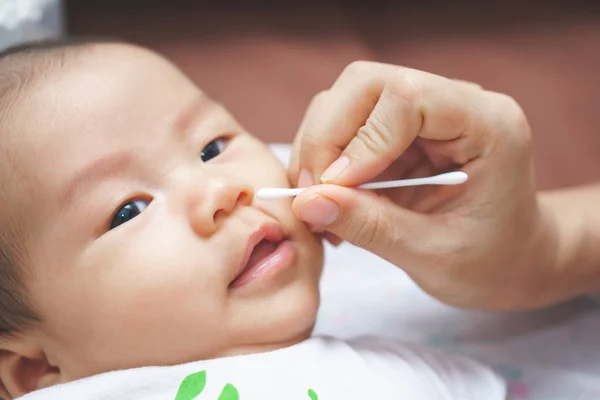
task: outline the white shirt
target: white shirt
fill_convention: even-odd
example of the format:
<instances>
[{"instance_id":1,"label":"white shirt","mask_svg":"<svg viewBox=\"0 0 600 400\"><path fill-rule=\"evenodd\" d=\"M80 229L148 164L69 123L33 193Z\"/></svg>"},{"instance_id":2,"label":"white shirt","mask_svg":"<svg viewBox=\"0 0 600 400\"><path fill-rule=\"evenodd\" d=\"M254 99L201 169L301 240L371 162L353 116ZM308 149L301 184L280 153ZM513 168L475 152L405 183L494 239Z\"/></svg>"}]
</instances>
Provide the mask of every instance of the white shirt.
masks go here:
<instances>
[{"instance_id":1,"label":"white shirt","mask_svg":"<svg viewBox=\"0 0 600 400\"><path fill-rule=\"evenodd\" d=\"M294 346L263 353L194 362L177 366L147 367L106 373L46 389L24 396L23 400L77 399L82 400L121 400L128 399L159 400L348 400L394 399L411 400L504 400L506 396L505 385L492 371L471 360L401 343L397 341L367 337L344 341L326 337L314 337Z\"/></svg>"}]
</instances>

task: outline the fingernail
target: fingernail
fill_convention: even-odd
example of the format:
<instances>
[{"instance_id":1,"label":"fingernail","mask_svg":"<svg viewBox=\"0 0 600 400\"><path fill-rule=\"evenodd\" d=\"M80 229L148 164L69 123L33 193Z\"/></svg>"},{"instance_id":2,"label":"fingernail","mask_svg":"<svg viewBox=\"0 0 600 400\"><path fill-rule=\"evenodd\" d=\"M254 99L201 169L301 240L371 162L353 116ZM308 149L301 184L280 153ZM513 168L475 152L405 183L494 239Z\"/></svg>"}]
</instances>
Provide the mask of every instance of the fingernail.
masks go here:
<instances>
[{"instance_id":1,"label":"fingernail","mask_svg":"<svg viewBox=\"0 0 600 400\"><path fill-rule=\"evenodd\" d=\"M314 181L312 175L306 169L302 169L299 174L298 185L299 188L305 188L314 185Z\"/></svg>"},{"instance_id":2,"label":"fingernail","mask_svg":"<svg viewBox=\"0 0 600 400\"><path fill-rule=\"evenodd\" d=\"M350 162L349 158L345 156L341 156L328 167L321 176L321 181L324 182L332 181L342 173L344 169L348 166Z\"/></svg>"},{"instance_id":3,"label":"fingernail","mask_svg":"<svg viewBox=\"0 0 600 400\"><path fill-rule=\"evenodd\" d=\"M308 223L319 226L326 226L332 224L338 219L340 211L338 204L331 200L319 195L315 195L299 206L298 214L299 218Z\"/></svg>"}]
</instances>

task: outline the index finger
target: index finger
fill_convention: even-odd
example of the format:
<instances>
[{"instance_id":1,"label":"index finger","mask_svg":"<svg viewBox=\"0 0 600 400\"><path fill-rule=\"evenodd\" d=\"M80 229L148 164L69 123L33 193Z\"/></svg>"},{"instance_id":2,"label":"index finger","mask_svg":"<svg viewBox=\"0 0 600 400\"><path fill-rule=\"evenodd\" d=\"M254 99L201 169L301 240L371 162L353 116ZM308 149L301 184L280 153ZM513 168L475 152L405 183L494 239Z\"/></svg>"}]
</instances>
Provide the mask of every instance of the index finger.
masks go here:
<instances>
[{"instance_id":1,"label":"index finger","mask_svg":"<svg viewBox=\"0 0 600 400\"><path fill-rule=\"evenodd\" d=\"M498 101L490 101L490 96L476 85L455 81L440 76L406 68L367 63L347 69L330 91L329 102L315 111L309 112L295 145L294 171L305 168L312 172L315 181L345 185L357 185L375 177L384 170L407 149L417 136L436 141L457 142L448 156L461 165L481 154L490 145L489 134L497 123ZM352 114L353 108L370 102L372 109L368 114ZM324 175L319 175L329 166ZM317 102L313 107L321 106Z\"/></svg>"},{"instance_id":2,"label":"index finger","mask_svg":"<svg viewBox=\"0 0 600 400\"><path fill-rule=\"evenodd\" d=\"M294 140L289 168L290 179L297 184L301 169L305 169L311 175L314 182L319 182L320 176L331 163L337 159L369 116L378 101L385 84L386 76L391 73L391 66L383 64L356 62L347 66L330 89L320 93L313 98L302 121ZM365 64L369 64L371 72L366 74Z\"/></svg>"}]
</instances>

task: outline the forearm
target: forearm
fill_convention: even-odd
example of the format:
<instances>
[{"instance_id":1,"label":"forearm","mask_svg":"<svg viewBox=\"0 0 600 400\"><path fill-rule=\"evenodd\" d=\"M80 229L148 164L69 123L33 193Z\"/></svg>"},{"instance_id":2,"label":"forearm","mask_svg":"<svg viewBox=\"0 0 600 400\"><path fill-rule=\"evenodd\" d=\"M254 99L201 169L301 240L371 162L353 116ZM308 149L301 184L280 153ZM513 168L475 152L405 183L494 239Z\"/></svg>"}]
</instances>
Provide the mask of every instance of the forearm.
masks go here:
<instances>
[{"instance_id":1,"label":"forearm","mask_svg":"<svg viewBox=\"0 0 600 400\"><path fill-rule=\"evenodd\" d=\"M539 193L540 205L552 219L555 230L554 239L547 250L554 254L551 267L557 280L556 285L558 301L571 297L594 293L600 293L600 184L586 186Z\"/></svg>"}]
</instances>

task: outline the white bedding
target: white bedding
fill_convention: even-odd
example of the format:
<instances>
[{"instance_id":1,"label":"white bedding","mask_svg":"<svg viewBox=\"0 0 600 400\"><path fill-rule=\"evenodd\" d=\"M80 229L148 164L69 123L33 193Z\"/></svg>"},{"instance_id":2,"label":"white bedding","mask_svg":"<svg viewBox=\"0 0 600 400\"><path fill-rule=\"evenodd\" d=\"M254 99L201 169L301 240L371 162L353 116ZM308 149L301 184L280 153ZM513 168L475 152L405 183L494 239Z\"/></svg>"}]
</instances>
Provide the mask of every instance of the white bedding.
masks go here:
<instances>
[{"instance_id":1,"label":"white bedding","mask_svg":"<svg viewBox=\"0 0 600 400\"><path fill-rule=\"evenodd\" d=\"M323 300L315 332L346 338L361 334L374 334L404 339L471 355L491 365L508 380L511 399L544 400L557 400L600 399L600 306L591 300L583 299L541 311L522 313L489 313L458 310L440 303L427 296L399 269L367 252L344 243L338 249L326 246L326 259L321 291ZM289 145L272 145L275 154L286 164L289 154Z\"/></svg>"}]
</instances>

